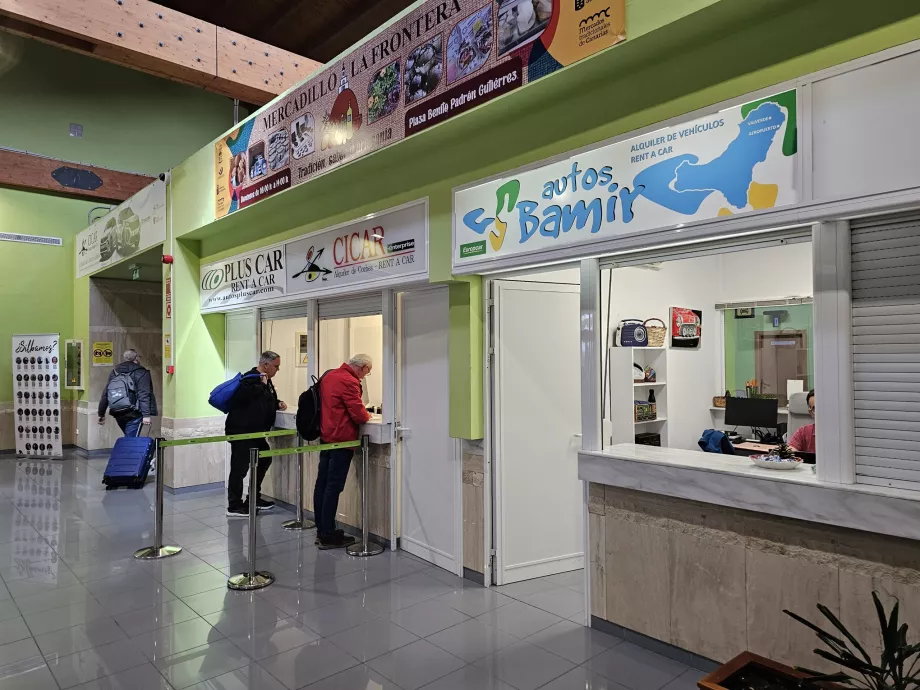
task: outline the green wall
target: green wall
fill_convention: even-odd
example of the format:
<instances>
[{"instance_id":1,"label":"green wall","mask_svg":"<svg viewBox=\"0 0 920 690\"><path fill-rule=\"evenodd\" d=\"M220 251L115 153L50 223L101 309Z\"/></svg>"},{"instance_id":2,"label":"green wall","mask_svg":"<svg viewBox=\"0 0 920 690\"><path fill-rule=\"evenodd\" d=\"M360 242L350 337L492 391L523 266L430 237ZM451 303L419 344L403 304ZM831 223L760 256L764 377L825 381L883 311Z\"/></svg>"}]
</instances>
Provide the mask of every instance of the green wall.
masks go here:
<instances>
[{"instance_id":1,"label":"green wall","mask_svg":"<svg viewBox=\"0 0 920 690\"><path fill-rule=\"evenodd\" d=\"M232 102L222 97L0 32L0 146L117 169L156 174L178 163L232 123ZM89 278L75 280L74 236L87 225L87 213L99 203L0 187L0 231L63 237L63 248L0 241L0 342L9 344L14 333L55 332L66 338L89 339ZM9 356L0 356L0 403L13 399ZM84 125L83 138L69 137L70 122Z\"/></svg>"}]
</instances>

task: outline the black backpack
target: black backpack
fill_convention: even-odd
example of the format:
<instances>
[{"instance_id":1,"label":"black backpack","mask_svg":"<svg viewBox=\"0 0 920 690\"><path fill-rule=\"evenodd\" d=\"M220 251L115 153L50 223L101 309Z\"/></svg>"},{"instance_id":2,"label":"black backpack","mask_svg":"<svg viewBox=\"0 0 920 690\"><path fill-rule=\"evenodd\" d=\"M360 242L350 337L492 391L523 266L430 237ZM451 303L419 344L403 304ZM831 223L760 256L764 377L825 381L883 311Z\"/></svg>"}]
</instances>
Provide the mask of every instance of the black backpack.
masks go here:
<instances>
[{"instance_id":1,"label":"black backpack","mask_svg":"<svg viewBox=\"0 0 920 690\"><path fill-rule=\"evenodd\" d=\"M304 440L309 441L315 440L320 437L321 409L320 386L325 374L319 379L312 377L313 385L301 394L298 401L298 409L296 415L296 427L298 432Z\"/></svg>"},{"instance_id":2,"label":"black backpack","mask_svg":"<svg viewBox=\"0 0 920 690\"><path fill-rule=\"evenodd\" d=\"M134 379L129 373L116 373L107 384L106 391L108 403L111 414L115 416L132 412L137 410L137 396Z\"/></svg>"}]
</instances>

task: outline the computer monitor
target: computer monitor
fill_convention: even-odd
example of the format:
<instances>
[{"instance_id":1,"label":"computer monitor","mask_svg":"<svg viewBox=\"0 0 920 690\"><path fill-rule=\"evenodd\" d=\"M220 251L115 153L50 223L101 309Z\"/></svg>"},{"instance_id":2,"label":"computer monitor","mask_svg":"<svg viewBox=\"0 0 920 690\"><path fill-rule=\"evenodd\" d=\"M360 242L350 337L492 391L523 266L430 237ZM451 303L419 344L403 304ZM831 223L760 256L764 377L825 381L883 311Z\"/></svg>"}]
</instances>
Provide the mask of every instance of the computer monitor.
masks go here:
<instances>
[{"instance_id":1,"label":"computer monitor","mask_svg":"<svg viewBox=\"0 0 920 690\"><path fill-rule=\"evenodd\" d=\"M775 429L778 423L778 398L750 398L726 397L725 420L726 426L734 427L738 426Z\"/></svg>"}]
</instances>

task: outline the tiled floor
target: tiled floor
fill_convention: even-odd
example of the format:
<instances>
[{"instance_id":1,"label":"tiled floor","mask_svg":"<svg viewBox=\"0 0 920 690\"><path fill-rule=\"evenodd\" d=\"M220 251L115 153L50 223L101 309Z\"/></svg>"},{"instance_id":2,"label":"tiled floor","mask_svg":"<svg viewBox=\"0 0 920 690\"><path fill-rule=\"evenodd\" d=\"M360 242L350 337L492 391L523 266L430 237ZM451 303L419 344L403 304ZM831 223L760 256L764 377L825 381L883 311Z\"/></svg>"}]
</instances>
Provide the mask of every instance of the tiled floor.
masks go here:
<instances>
[{"instance_id":1,"label":"tiled floor","mask_svg":"<svg viewBox=\"0 0 920 690\"><path fill-rule=\"evenodd\" d=\"M352 559L341 551L318 552L311 531L301 535L280 530L280 522L291 516L279 512L259 517L259 567L277 573L275 585L249 595L226 590L226 575L245 569L247 520L228 521L223 515L224 497L220 491L167 497L165 527L169 540L185 547L180 557L144 564L130 557L135 549L152 543L153 486L141 491L104 492L100 479L105 461L74 458L60 463L0 461L0 690L54 690L77 687L89 690L301 690L416 690L503 689L518 690L691 690L702 673L582 626L583 574L573 573L491 589L479 587L403 553L388 553L369 559Z\"/></svg>"}]
</instances>

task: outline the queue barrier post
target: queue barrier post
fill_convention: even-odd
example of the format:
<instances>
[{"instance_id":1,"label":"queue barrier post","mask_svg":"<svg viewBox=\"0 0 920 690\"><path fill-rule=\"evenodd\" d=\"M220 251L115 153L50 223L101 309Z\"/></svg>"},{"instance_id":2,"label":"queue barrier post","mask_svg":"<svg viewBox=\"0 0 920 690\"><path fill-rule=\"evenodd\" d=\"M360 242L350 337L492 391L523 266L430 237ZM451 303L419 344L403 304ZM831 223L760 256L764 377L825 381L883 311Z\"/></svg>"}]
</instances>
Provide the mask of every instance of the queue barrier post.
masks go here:
<instances>
[{"instance_id":1,"label":"queue barrier post","mask_svg":"<svg viewBox=\"0 0 920 690\"><path fill-rule=\"evenodd\" d=\"M228 581L228 589L242 591L249 591L263 588L272 584L275 580L274 574L266 571L256 571L256 564L257 535L256 528L259 492L257 474L258 474L259 452L258 448L250 448L249 489L249 566L248 571L231 577Z\"/></svg>"},{"instance_id":2,"label":"queue barrier post","mask_svg":"<svg viewBox=\"0 0 920 690\"><path fill-rule=\"evenodd\" d=\"M296 440L297 460L296 482L297 480L296 495L297 517L293 520L286 521L281 525L283 529L290 530L307 530L315 527L315 522L304 519L303 500L303 475L304 465L303 440L299 433Z\"/></svg>"},{"instance_id":3,"label":"queue barrier post","mask_svg":"<svg viewBox=\"0 0 920 690\"><path fill-rule=\"evenodd\" d=\"M163 536L164 501L165 481L165 448L163 438L157 438L156 443L157 466L156 470L155 509L154 544L140 549L134 553L134 558L141 560L153 560L171 557L181 553L182 547L175 545L163 545Z\"/></svg>"},{"instance_id":4,"label":"queue barrier post","mask_svg":"<svg viewBox=\"0 0 920 690\"><path fill-rule=\"evenodd\" d=\"M348 546L345 551L350 555L357 557L368 557L381 554L384 550L381 545L369 542L368 499L369 492L367 491L369 466L369 438L366 434L361 441L362 457L361 508L361 522L362 540Z\"/></svg>"}]
</instances>

